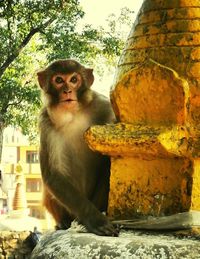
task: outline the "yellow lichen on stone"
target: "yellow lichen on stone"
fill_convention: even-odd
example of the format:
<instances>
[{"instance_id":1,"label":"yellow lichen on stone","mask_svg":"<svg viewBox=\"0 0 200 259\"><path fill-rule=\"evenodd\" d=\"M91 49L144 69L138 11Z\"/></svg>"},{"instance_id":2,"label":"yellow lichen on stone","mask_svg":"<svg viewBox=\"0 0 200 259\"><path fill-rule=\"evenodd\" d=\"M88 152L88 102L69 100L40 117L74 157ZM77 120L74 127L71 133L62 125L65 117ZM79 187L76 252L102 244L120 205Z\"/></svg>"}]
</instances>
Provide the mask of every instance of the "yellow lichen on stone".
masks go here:
<instances>
[{"instance_id":1,"label":"yellow lichen on stone","mask_svg":"<svg viewBox=\"0 0 200 259\"><path fill-rule=\"evenodd\" d=\"M189 137L189 133L185 127L173 127L172 129L167 131L163 131L158 137L158 140L166 150L170 153L172 153L179 156L191 156L191 153L187 152L189 151L189 142L188 144Z\"/></svg>"},{"instance_id":2,"label":"yellow lichen on stone","mask_svg":"<svg viewBox=\"0 0 200 259\"><path fill-rule=\"evenodd\" d=\"M114 83L111 92L111 101L119 123L111 125L99 126L94 126L86 132L86 139L92 149L111 156L111 170L109 203L108 210L110 216L121 219L134 217L140 215L152 215L156 216L165 215L191 210L200 210L200 46L200 0L180 0L176 1L166 0L144 0L141 8L130 33L119 61Z\"/></svg>"},{"instance_id":3,"label":"yellow lichen on stone","mask_svg":"<svg viewBox=\"0 0 200 259\"><path fill-rule=\"evenodd\" d=\"M158 137L158 141L166 150L168 152L175 155L187 157L192 159L200 157L200 133L198 128L191 128L193 127L188 128L188 126L186 127L174 127L170 129L172 130L167 131L163 131Z\"/></svg>"},{"instance_id":4,"label":"yellow lichen on stone","mask_svg":"<svg viewBox=\"0 0 200 259\"><path fill-rule=\"evenodd\" d=\"M182 80L175 75L172 70L158 65L152 62L148 63L130 71L119 81L115 87L115 91L112 92L111 97L115 112L120 121L129 123L147 125L160 125L183 124L185 120L185 101L187 93L187 90Z\"/></svg>"},{"instance_id":5,"label":"yellow lichen on stone","mask_svg":"<svg viewBox=\"0 0 200 259\"><path fill-rule=\"evenodd\" d=\"M166 128L158 127L146 127L140 125L136 126L132 124L117 123L117 124L106 125L104 126L94 126L89 129L85 134L87 142L91 149L92 149L111 156L118 156L122 155L137 157L143 157L147 159L158 157L169 157L170 155L157 139L163 130L166 130Z\"/></svg>"},{"instance_id":6,"label":"yellow lichen on stone","mask_svg":"<svg viewBox=\"0 0 200 259\"><path fill-rule=\"evenodd\" d=\"M193 175L192 192L191 209L192 210L196 210L200 211L200 194L199 190L200 184L200 159L195 159L194 162L194 171Z\"/></svg>"},{"instance_id":7,"label":"yellow lichen on stone","mask_svg":"<svg viewBox=\"0 0 200 259\"><path fill-rule=\"evenodd\" d=\"M191 52L191 56L190 56L192 60L199 60L200 58L200 47L196 48L194 48Z\"/></svg>"},{"instance_id":8,"label":"yellow lichen on stone","mask_svg":"<svg viewBox=\"0 0 200 259\"><path fill-rule=\"evenodd\" d=\"M153 215L155 216L168 215L172 213L177 213L183 211L187 211L190 207L192 180L191 169L192 171L192 165L190 160L182 158L164 159L158 159L147 161L128 157L118 158L113 157L111 161L111 169L112 175L110 183L109 214L110 217L127 219L139 215Z\"/></svg>"},{"instance_id":9,"label":"yellow lichen on stone","mask_svg":"<svg viewBox=\"0 0 200 259\"><path fill-rule=\"evenodd\" d=\"M167 9L175 8L190 7L199 7L199 0L177 0L179 1L165 0L161 1L159 0L147 0L149 1L144 1L143 5L141 9L141 10L146 12L151 10L158 9L162 9L160 10Z\"/></svg>"},{"instance_id":10,"label":"yellow lichen on stone","mask_svg":"<svg viewBox=\"0 0 200 259\"><path fill-rule=\"evenodd\" d=\"M192 64L190 70L190 75L196 78L196 77L199 78L200 78L200 61L199 63L195 62L197 63Z\"/></svg>"},{"instance_id":11,"label":"yellow lichen on stone","mask_svg":"<svg viewBox=\"0 0 200 259\"><path fill-rule=\"evenodd\" d=\"M135 29L134 33L134 37L144 36L144 31L145 31L145 35L154 35L161 34L161 33L165 34L168 32L172 33L173 37L174 36L173 33L181 33L190 31L191 32L199 32L200 22L199 20L193 20L195 21L187 20L170 20L170 17L169 20L164 23L160 24L159 26L156 24L139 24ZM146 37L147 39L149 38L147 37ZM168 36L170 35L169 33Z\"/></svg>"},{"instance_id":12,"label":"yellow lichen on stone","mask_svg":"<svg viewBox=\"0 0 200 259\"><path fill-rule=\"evenodd\" d=\"M159 22L162 20L166 21L174 19L183 19L183 16L185 16L185 19L196 19L200 18L200 10L199 6L195 6L195 7L190 6L190 7L173 8L162 10L154 10L143 13L142 12L138 18L140 24L149 24L157 22ZM136 28L133 28L131 32L134 32L132 31Z\"/></svg>"},{"instance_id":13,"label":"yellow lichen on stone","mask_svg":"<svg viewBox=\"0 0 200 259\"><path fill-rule=\"evenodd\" d=\"M154 47L162 47L166 45L171 46L183 46L190 46L199 45L200 43L200 32L194 32L196 33L191 32L179 33L170 32L168 33L163 33L148 35L137 37L129 38L129 39L127 43L129 44L129 49L151 48Z\"/></svg>"}]
</instances>

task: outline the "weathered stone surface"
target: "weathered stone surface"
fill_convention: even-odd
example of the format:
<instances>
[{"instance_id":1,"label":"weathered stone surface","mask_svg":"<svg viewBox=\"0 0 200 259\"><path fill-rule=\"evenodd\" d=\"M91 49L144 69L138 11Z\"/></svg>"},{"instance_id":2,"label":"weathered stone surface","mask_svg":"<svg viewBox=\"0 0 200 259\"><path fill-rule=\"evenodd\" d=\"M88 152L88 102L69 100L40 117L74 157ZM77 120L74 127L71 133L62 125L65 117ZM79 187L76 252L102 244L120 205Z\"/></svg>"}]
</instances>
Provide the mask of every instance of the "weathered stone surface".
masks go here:
<instances>
[{"instance_id":1,"label":"weathered stone surface","mask_svg":"<svg viewBox=\"0 0 200 259\"><path fill-rule=\"evenodd\" d=\"M111 161L111 170L114 177L111 177L110 184L109 205L108 212L109 216L114 218L129 219L133 218L137 216L147 215L160 216L173 214L189 210L191 205L192 179L190 172L192 170L190 159L181 158L163 159L143 160L135 158L125 157L121 158L115 157Z\"/></svg>"},{"instance_id":2,"label":"weathered stone surface","mask_svg":"<svg viewBox=\"0 0 200 259\"><path fill-rule=\"evenodd\" d=\"M18 259L27 259L29 258L31 253L31 249L24 241L30 233L31 232L25 231L21 232L9 231L0 231L0 258Z\"/></svg>"},{"instance_id":3,"label":"weathered stone surface","mask_svg":"<svg viewBox=\"0 0 200 259\"><path fill-rule=\"evenodd\" d=\"M197 137L195 137L195 130L189 132L183 126L170 128L162 127L157 127L137 126L130 124L119 123L115 125L97 126L91 128L86 134L90 147L93 149L112 156L111 161L111 171L109 203L108 214L112 217L124 219L139 215L155 215L153 216L166 215L191 210L200 210L200 192L198 187L200 183L200 178L199 173L200 167L198 158L199 152Z\"/></svg>"},{"instance_id":4,"label":"weathered stone surface","mask_svg":"<svg viewBox=\"0 0 200 259\"><path fill-rule=\"evenodd\" d=\"M139 259L144 258L153 259L157 258L162 259L169 259L167 258L175 259L179 258L190 259L196 259L200 258L200 250L199 241L187 238L179 239L171 235L153 234L141 232L126 231L122 232L119 237L102 237L86 233L71 233L67 231L58 231L49 233L43 237L32 253L31 259L41 259L54 258L58 259L69 258L79 259L94 258L114 259L119 258L123 259L132 258Z\"/></svg>"},{"instance_id":5,"label":"weathered stone surface","mask_svg":"<svg viewBox=\"0 0 200 259\"><path fill-rule=\"evenodd\" d=\"M129 157L135 157L149 159L173 157L179 157L181 156L193 159L200 157L200 132L199 127L195 128L189 128L186 126L174 126L170 127L158 126L148 126L123 123L118 123L116 124L110 124L103 126L92 126L85 134L86 140L91 149L114 157L123 155Z\"/></svg>"},{"instance_id":6,"label":"weathered stone surface","mask_svg":"<svg viewBox=\"0 0 200 259\"><path fill-rule=\"evenodd\" d=\"M117 68L115 81L111 90L111 99L114 111L118 120L117 124L91 128L86 134L87 141L92 149L111 156L111 173L109 203L108 210L109 216L121 219L147 215L159 216L194 210L200 210L200 99L200 24L199 19L200 1L182 0L173 1L159 0L145 0L138 14L128 38Z\"/></svg>"},{"instance_id":7,"label":"weathered stone surface","mask_svg":"<svg viewBox=\"0 0 200 259\"><path fill-rule=\"evenodd\" d=\"M113 156L119 156L123 154L127 156L140 157L153 158L158 157L163 158L169 156L169 153L163 147L158 140L159 135L166 131L166 128L158 127L149 127L138 125L120 123L103 126L95 126L90 128L85 134L86 138L91 149L96 150L102 153Z\"/></svg>"},{"instance_id":8,"label":"weathered stone surface","mask_svg":"<svg viewBox=\"0 0 200 259\"><path fill-rule=\"evenodd\" d=\"M175 124L180 125L184 123L187 115L185 107L188 101L188 86L186 81L170 68L161 65L152 60L144 64L131 70L123 76L121 80L116 84L115 89L112 93L112 102L117 118L122 122L149 126L156 125L163 125L167 126Z\"/></svg>"}]
</instances>

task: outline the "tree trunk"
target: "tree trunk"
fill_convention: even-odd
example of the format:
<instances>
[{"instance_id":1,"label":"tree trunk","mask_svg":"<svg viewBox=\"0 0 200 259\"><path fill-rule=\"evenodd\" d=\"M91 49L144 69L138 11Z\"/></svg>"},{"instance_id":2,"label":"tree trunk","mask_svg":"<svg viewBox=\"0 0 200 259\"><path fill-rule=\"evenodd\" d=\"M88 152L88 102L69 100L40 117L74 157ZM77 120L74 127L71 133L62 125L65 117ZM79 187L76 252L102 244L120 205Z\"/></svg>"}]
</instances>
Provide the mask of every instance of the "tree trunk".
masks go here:
<instances>
[{"instance_id":1,"label":"tree trunk","mask_svg":"<svg viewBox=\"0 0 200 259\"><path fill-rule=\"evenodd\" d=\"M4 128L0 126L0 164L2 159L2 155L3 141L3 132Z\"/></svg>"}]
</instances>

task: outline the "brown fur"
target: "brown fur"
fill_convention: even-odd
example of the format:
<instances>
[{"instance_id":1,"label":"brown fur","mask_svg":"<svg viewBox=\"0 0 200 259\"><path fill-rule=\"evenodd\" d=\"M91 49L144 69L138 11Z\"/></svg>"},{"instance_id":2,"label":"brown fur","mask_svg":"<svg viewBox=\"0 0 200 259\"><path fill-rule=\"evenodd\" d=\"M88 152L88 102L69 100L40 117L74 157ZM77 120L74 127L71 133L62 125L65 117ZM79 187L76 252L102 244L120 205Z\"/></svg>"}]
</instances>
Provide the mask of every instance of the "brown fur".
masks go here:
<instances>
[{"instance_id":1,"label":"brown fur","mask_svg":"<svg viewBox=\"0 0 200 259\"><path fill-rule=\"evenodd\" d=\"M114 115L109 101L103 96L91 90L90 87L94 80L92 69L87 69L75 61L71 60L63 60L52 63L47 69L38 73L38 77L39 83L46 97L47 102L41 113L40 120L40 161L42 174L45 190L45 195L44 203L49 212L52 214L57 223L57 228L68 228L72 220L76 218L80 222L91 232L101 235L117 235L116 230L106 217L101 212L106 211L108 202L110 167L109 158L98 153L93 152L88 148L83 136L86 129L92 125L108 123L114 121Z\"/></svg>"}]
</instances>

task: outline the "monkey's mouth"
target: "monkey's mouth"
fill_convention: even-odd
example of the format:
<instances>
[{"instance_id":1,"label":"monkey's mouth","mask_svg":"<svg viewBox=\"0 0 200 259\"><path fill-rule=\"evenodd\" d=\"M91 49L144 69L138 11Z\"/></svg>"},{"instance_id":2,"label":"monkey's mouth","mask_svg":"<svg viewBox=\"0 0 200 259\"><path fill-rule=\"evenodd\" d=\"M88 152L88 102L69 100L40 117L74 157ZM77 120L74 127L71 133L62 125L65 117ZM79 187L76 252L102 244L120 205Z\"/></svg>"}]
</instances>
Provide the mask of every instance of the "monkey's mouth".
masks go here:
<instances>
[{"instance_id":1,"label":"monkey's mouth","mask_svg":"<svg viewBox=\"0 0 200 259\"><path fill-rule=\"evenodd\" d=\"M63 103L64 102L70 103L71 102L76 102L78 100L70 99L67 99L59 101Z\"/></svg>"}]
</instances>

